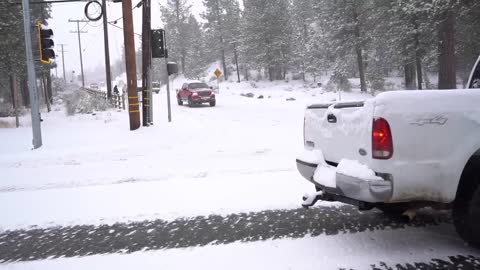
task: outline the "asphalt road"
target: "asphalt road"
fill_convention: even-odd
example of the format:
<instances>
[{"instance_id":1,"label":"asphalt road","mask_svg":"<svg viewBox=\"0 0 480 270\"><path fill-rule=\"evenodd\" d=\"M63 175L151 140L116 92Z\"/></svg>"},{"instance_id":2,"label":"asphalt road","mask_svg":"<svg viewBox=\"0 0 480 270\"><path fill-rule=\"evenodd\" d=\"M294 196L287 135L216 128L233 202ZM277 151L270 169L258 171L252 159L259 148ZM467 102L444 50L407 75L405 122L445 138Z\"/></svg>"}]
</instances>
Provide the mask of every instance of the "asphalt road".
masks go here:
<instances>
[{"instance_id":1,"label":"asphalt road","mask_svg":"<svg viewBox=\"0 0 480 270\"><path fill-rule=\"evenodd\" d=\"M20 261L28 261L63 257L86 256L94 254L127 253L143 250L169 249L209 245L221 245L239 241L246 242L272 239L301 238L310 235L314 237L321 235L354 234L359 232L390 229L394 230L409 227L417 227L432 226L451 223L449 212L422 211L412 222L385 216L379 211L360 212L349 205L339 207L318 207L307 210L301 209L257 212L233 214L226 216L211 215L170 221L159 220L98 226L87 225L66 227L34 228L23 230L5 231L0 233L0 263L6 263ZM430 261L404 265L387 265L379 261L372 261L371 269L480 269L480 258L473 256L460 256L453 253L449 260L439 260L434 258Z\"/></svg>"}]
</instances>

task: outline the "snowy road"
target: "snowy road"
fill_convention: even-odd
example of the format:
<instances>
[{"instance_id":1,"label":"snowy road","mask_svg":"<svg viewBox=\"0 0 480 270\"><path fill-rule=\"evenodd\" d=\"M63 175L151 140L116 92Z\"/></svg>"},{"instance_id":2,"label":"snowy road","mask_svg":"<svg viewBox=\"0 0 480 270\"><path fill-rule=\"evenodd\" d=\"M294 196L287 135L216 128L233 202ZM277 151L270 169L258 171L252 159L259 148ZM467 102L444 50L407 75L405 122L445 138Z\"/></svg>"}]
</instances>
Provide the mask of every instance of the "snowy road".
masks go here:
<instances>
[{"instance_id":1,"label":"snowy road","mask_svg":"<svg viewBox=\"0 0 480 270\"><path fill-rule=\"evenodd\" d=\"M171 221L160 220L97 226L89 225L8 231L0 233L0 265L10 269L74 269L89 268L93 265L104 264L116 269L128 269L133 266L149 269L160 267L175 269L184 269L195 263L198 269L230 267L234 269L259 268L268 264L278 269L319 269L338 269L478 269L480 265L480 253L466 246L456 236L447 212L422 212L414 222L406 223L401 220L393 220L375 211L361 213L349 206L337 207L321 207L308 210L301 209L252 213L241 213L224 216L193 217Z\"/></svg>"},{"instance_id":2,"label":"snowy road","mask_svg":"<svg viewBox=\"0 0 480 270\"><path fill-rule=\"evenodd\" d=\"M155 95L155 126L129 133L126 112L112 112L67 117L60 111L44 114L43 130L44 148L30 151L31 130L27 127L18 129L0 129L0 141L9 142L0 146L0 269L9 269L257 269L480 269L480 252L465 245L453 230L449 212L422 211L413 222L391 219L377 211L359 212L353 207L337 203L322 203L310 210L299 209L301 196L314 188L296 173L294 160L302 145L303 111L306 103L314 100L331 101L336 95L332 93L321 95L318 91L301 88L295 91L287 84L260 84L254 89L248 84L231 83L224 86L216 107L173 107L173 123L166 123L165 94ZM265 99L239 97L242 91L265 95ZM343 94L346 99L366 98L359 94ZM295 97L297 101L285 101L289 97Z\"/></svg>"},{"instance_id":3,"label":"snowy road","mask_svg":"<svg viewBox=\"0 0 480 270\"><path fill-rule=\"evenodd\" d=\"M132 223L119 223L111 225L93 226L84 225L38 229L8 231L0 234L0 260L6 261L27 260L35 260L63 256L68 257L121 252L129 253L142 250L204 246L210 244L229 244L237 241L246 242L287 238L292 239L310 236L348 234L377 230L393 230L409 227L424 227L428 225L437 225L451 222L447 213L441 213L420 215L414 222L408 223L387 218L378 212L367 212L362 214L352 207L348 206L340 207L324 207L307 210L301 209L269 211L233 214L226 216L213 215L205 217L201 216L169 221L158 220Z\"/></svg>"}]
</instances>

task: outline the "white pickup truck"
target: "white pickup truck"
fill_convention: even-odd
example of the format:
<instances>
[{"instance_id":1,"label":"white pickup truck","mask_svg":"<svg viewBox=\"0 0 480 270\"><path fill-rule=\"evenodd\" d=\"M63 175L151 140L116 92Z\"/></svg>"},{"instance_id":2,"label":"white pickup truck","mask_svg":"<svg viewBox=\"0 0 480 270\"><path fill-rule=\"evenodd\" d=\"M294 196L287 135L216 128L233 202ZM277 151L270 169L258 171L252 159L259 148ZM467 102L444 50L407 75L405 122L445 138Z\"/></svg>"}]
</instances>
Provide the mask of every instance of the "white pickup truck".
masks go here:
<instances>
[{"instance_id":1,"label":"white pickup truck","mask_svg":"<svg viewBox=\"0 0 480 270\"><path fill-rule=\"evenodd\" d=\"M408 210L427 206L452 208L454 225L462 238L472 245L480 245L480 88L480 74L480 57L470 75L468 89L454 90L394 91L381 93L374 98L360 102L316 104L307 107L304 120L304 150L296 160L298 170L302 176L315 185L317 192L303 198L303 206L307 208L315 204L318 200L331 201L338 201L358 206L360 210L368 210L376 207L385 212L401 214Z\"/></svg>"}]
</instances>

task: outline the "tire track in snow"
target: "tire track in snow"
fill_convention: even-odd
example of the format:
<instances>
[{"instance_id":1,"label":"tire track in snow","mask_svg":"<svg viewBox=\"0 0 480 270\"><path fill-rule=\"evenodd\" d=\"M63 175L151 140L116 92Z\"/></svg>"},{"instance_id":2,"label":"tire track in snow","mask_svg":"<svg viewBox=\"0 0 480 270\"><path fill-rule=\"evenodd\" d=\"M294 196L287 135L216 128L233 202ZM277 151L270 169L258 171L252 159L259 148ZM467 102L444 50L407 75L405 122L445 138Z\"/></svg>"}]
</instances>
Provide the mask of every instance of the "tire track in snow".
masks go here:
<instances>
[{"instance_id":1,"label":"tire track in snow","mask_svg":"<svg viewBox=\"0 0 480 270\"><path fill-rule=\"evenodd\" d=\"M469 270L476 270L480 269L480 257L459 255L457 256L449 256L448 260L440 259L433 259L428 262L419 262L404 264L389 265L383 262L378 263L371 266L373 270L425 270L429 269L436 270L447 270L445 269L454 270L458 269ZM342 268L341 270L347 270Z\"/></svg>"},{"instance_id":2,"label":"tire track in snow","mask_svg":"<svg viewBox=\"0 0 480 270\"><path fill-rule=\"evenodd\" d=\"M351 206L321 207L308 210L302 209L268 211L233 214L225 216L215 215L179 219L172 221L159 220L96 226L88 225L7 231L0 233L0 262L25 261L63 257L85 256L95 254L120 253L129 253L137 251L189 247L197 246L226 244L238 241L245 242L286 238L301 238L307 235L332 235L389 229L398 229L408 227L420 227L450 222L450 216L448 212L421 212L413 222L407 223L389 218L377 211L361 212Z\"/></svg>"}]
</instances>

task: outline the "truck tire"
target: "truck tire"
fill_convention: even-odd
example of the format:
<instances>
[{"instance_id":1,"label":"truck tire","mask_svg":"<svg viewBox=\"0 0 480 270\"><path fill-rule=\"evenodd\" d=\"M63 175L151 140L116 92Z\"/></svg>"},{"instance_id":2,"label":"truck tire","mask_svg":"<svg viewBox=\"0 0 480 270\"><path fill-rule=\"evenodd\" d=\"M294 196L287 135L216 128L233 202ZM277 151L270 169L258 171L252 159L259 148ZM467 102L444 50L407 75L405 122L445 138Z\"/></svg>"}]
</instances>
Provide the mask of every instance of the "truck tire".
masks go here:
<instances>
[{"instance_id":1,"label":"truck tire","mask_svg":"<svg viewBox=\"0 0 480 270\"><path fill-rule=\"evenodd\" d=\"M210 100L209 105L212 107L216 106L216 101L211 101Z\"/></svg>"},{"instance_id":2,"label":"truck tire","mask_svg":"<svg viewBox=\"0 0 480 270\"><path fill-rule=\"evenodd\" d=\"M178 105L181 105L179 106L183 105L183 101L177 96L177 101Z\"/></svg>"},{"instance_id":3,"label":"truck tire","mask_svg":"<svg viewBox=\"0 0 480 270\"><path fill-rule=\"evenodd\" d=\"M193 105L194 105L191 97L189 97L188 100L188 105L189 107L193 107Z\"/></svg>"},{"instance_id":4,"label":"truck tire","mask_svg":"<svg viewBox=\"0 0 480 270\"><path fill-rule=\"evenodd\" d=\"M480 172L474 170L479 168L478 167L480 159L470 160L461 176L460 185L457 192L452 211L453 221L456 230L462 239L471 245L476 247L480 247Z\"/></svg>"}]
</instances>

